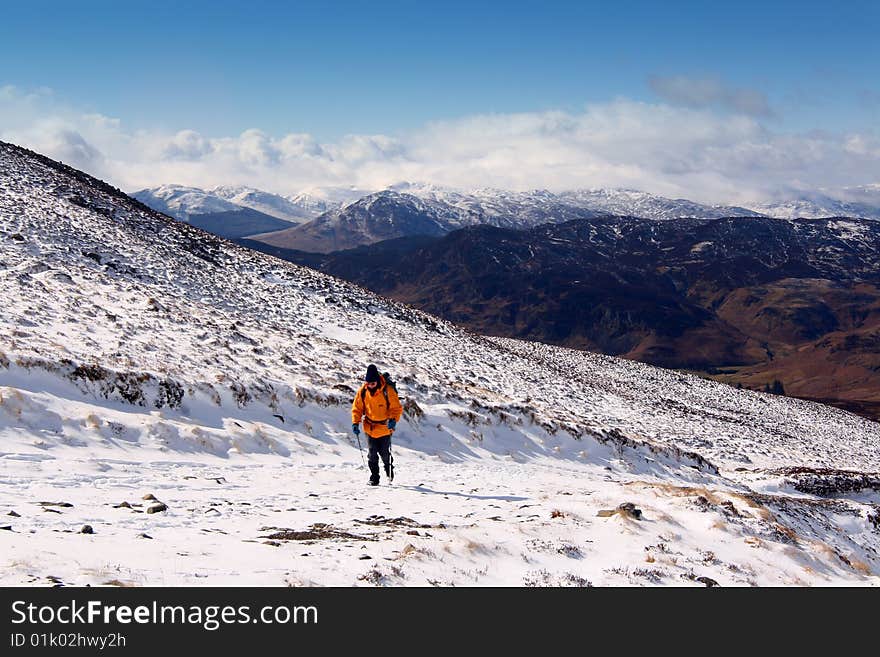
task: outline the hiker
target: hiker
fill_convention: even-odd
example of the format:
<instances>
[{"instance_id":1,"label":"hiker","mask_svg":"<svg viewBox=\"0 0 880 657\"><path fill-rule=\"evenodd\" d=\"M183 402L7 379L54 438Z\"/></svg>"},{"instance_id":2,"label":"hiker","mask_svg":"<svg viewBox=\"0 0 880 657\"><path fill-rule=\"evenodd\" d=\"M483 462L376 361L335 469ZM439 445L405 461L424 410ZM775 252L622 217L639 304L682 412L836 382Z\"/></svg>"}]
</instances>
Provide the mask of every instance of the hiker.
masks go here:
<instances>
[{"instance_id":1,"label":"hiker","mask_svg":"<svg viewBox=\"0 0 880 657\"><path fill-rule=\"evenodd\" d=\"M391 444L391 437L403 412L395 386L382 375L374 364L370 364L365 375L364 383L356 394L352 406L352 430L356 436L360 433L359 425L362 418L365 432L368 437L368 463L371 474L369 484L374 486L378 485L380 478L378 460L381 455L386 475L390 481L394 481L393 462L390 450Z\"/></svg>"}]
</instances>

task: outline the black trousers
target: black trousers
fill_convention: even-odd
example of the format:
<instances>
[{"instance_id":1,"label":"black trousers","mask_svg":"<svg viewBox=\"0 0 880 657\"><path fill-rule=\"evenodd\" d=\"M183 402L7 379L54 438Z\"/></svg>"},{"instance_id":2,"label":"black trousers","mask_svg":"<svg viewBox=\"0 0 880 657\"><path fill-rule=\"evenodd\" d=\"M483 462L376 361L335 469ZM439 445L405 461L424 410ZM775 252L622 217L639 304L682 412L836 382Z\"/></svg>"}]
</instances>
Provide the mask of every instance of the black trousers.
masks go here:
<instances>
[{"instance_id":1,"label":"black trousers","mask_svg":"<svg viewBox=\"0 0 880 657\"><path fill-rule=\"evenodd\" d=\"M387 475L393 461L390 450L391 446L391 435L379 438L367 437L368 447L368 465L372 476L378 478L379 474L379 468L378 461L380 455Z\"/></svg>"}]
</instances>

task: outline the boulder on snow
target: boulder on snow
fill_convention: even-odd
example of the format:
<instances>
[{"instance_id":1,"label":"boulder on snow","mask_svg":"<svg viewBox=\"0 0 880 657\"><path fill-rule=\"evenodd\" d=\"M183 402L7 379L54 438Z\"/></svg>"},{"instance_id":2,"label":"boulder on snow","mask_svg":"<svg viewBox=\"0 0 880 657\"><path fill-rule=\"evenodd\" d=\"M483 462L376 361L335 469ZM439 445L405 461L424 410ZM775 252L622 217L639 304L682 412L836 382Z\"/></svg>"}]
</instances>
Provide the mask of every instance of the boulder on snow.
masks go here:
<instances>
[{"instance_id":1,"label":"boulder on snow","mask_svg":"<svg viewBox=\"0 0 880 657\"><path fill-rule=\"evenodd\" d=\"M642 511L636 507L633 503L626 502L619 505L616 509L610 510L600 510L597 515L600 517L610 517L615 515L619 515L629 519L640 520L642 519Z\"/></svg>"},{"instance_id":2,"label":"boulder on snow","mask_svg":"<svg viewBox=\"0 0 880 657\"><path fill-rule=\"evenodd\" d=\"M146 513L153 514L159 512L164 512L169 508L163 503L157 501L146 508Z\"/></svg>"},{"instance_id":3,"label":"boulder on snow","mask_svg":"<svg viewBox=\"0 0 880 657\"><path fill-rule=\"evenodd\" d=\"M95 533L93 529L90 525L83 525L79 533L84 534L93 534Z\"/></svg>"}]
</instances>

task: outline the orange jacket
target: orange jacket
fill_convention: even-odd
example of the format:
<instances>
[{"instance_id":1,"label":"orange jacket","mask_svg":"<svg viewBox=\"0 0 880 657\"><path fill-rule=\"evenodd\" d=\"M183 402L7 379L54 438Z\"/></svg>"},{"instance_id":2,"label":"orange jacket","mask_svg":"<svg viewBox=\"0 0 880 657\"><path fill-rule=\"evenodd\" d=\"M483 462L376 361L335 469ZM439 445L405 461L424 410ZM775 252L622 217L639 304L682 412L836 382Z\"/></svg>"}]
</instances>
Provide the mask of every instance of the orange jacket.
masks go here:
<instances>
[{"instance_id":1,"label":"orange jacket","mask_svg":"<svg viewBox=\"0 0 880 657\"><path fill-rule=\"evenodd\" d=\"M364 383L356 394L352 406L352 424L359 424L362 418L366 434L372 438L379 438L392 434L385 423L389 419L399 421L403 411L397 392L390 386L386 385L384 377L380 377L379 384L372 393Z\"/></svg>"}]
</instances>

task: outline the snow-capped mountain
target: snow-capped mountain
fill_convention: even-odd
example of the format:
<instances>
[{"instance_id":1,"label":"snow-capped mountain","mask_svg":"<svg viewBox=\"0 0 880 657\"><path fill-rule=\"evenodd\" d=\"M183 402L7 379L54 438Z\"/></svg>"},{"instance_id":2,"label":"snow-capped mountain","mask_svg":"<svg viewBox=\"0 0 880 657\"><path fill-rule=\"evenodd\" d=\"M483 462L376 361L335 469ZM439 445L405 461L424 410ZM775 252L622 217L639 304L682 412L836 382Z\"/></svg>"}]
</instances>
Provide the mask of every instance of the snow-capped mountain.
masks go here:
<instances>
[{"instance_id":1,"label":"snow-capped mountain","mask_svg":"<svg viewBox=\"0 0 880 657\"><path fill-rule=\"evenodd\" d=\"M655 220L668 220L682 217L715 218L726 216L757 216L755 212L740 207L706 206L685 200L673 200L630 190L583 190L555 194L545 190L518 192L494 189L458 190L428 184L400 183L386 190L365 197L297 227L263 235L254 235L254 239L275 247L305 251L328 252L369 244L388 239L418 235L439 235L468 226L485 225L526 231L542 224L555 224L607 215L637 216Z\"/></svg>"},{"instance_id":2,"label":"snow-capped mountain","mask_svg":"<svg viewBox=\"0 0 880 657\"><path fill-rule=\"evenodd\" d=\"M238 211L242 207L200 188L171 184L135 191L132 196L153 209L184 221L193 215Z\"/></svg>"},{"instance_id":3,"label":"snow-capped mountain","mask_svg":"<svg viewBox=\"0 0 880 657\"><path fill-rule=\"evenodd\" d=\"M685 199L670 199L640 191L624 189L580 189L555 193L545 190L518 192L488 188L469 190L458 190L428 184L400 183L389 189L466 210L485 220L480 223L513 228L530 228L543 223L562 223L566 214L584 216L580 210L590 211L595 216L609 215L628 216L659 220L682 218L717 218L735 216L757 216L756 211L734 206L708 206Z\"/></svg>"},{"instance_id":4,"label":"snow-capped mountain","mask_svg":"<svg viewBox=\"0 0 880 657\"><path fill-rule=\"evenodd\" d=\"M247 187L225 186L212 188L208 193L242 207L246 207L274 217L294 223L301 223L317 216L322 212L316 212L310 204L297 202L297 200Z\"/></svg>"},{"instance_id":5,"label":"snow-capped mountain","mask_svg":"<svg viewBox=\"0 0 880 657\"><path fill-rule=\"evenodd\" d=\"M399 192L473 211L476 215L488 217L484 223L506 227L527 228L537 224L525 222L518 226L492 222L493 217L515 216L523 214L523 208L530 208L537 218L541 213L554 214L554 209L547 212L546 208L562 205L593 211L596 216L610 215L662 220L685 218L712 219L732 217L762 216L787 219L843 217L880 219L880 184L845 187L832 194L818 192L791 195L774 202L751 203L741 206L719 204L708 205L681 198L672 199L638 190L613 188L576 189L555 193L544 190L517 192L493 189L458 190L424 183L399 183L388 188ZM552 220L537 223L556 223Z\"/></svg>"},{"instance_id":6,"label":"snow-capped mountain","mask_svg":"<svg viewBox=\"0 0 880 657\"><path fill-rule=\"evenodd\" d=\"M263 221L254 221L250 231L245 226L246 217L238 217L234 231L223 230L224 219L213 217L199 226L226 237L234 238L259 234L257 239L272 246L289 249L324 252L364 245L387 239L423 234L435 235L478 224L523 230L547 223L562 223L573 219L603 216L629 216L661 221L683 218L707 219L762 216L787 219L803 218L850 217L880 219L880 185L840 189L838 198L821 193L792 197L782 201L748 204L749 207L701 204L687 199L672 199L636 190L595 188L569 190L557 194L543 189L523 192L488 188L462 190L426 183L400 182L376 193L352 187L317 187L287 198L251 188L222 186L207 191L173 184L136 192L133 196L153 208L189 222L193 216L245 208L293 223L297 226L274 226Z\"/></svg>"},{"instance_id":7,"label":"snow-capped mountain","mask_svg":"<svg viewBox=\"0 0 880 657\"><path fill-rule=\"evenodd\" d=\"M313 217L345 206L374 192L374 190L360 189L356 187L325 186L309 188L289 197L291 201L311 213Z\"/></svg>"},{"instance_id":8,"label":"snow-capped mountain","mask_svg":"<svg viewBox=\"0 0 880 657\"><path fill-rule=\"evenodd\" d=\"M0 322L0 506L5 516L0 583L124 584L551 585L628 584L877 584L880 571L880 425L822 405L745 391L633 362L537 344L481 337L332 277L255 253L158 213L85 174L9 144L0 143L0 264L4 309ZM394 438L395 485L367 490L359 446L351 432L350 405L366 363L394 373L406 409Z\"/></svg>"},{"instance_id":9,"label":"snow-capped mountain","mask_svg":"<svg viewBox=\"0 0 880 657\"><path fill-rule=\"evenodd\" d=\"M558 197L578 206L588 208L600 214L637 217L658 220L686 218L712 219L726 217L761 216L762 213L738 206L714 205L705 205L685 199L671 199L636 190L622 189L605 189L572 190L561 193Z\"/></svg>"},{"instance_id":10,"label":"snow-capped mountain","mask_svg":"<svg viewBox=\"0 0 880 657\"><path fill-rule=\"evenodd\" d=\"M782 201L750 204L750 208L767 216L786 219L809 218L847 217L880 220L880 192L872 188L877 186L864 186L860 188L846 188L840 193L854 200L844 200L819 193L808 194L786 199Z\"/></svg>"},{"instance_id":11,"label":"snow-capped mountain","mask_svg":"<svg viewBox=\"0 0 880 657\"><path fill-rule=\"evenodd\" d=\"M219 186L208 190L192 187L171 184L132 192L133 197L154 209L184 221L190 221L193 216L235 211L245 208L294 224L303 223L341 205L343 201L330 200L334 197L332 190L328 190L327 198L305 194L287 197L244 186ZM343 199L348 198L343 192L335 195Z\"/></svg>"},{"instance_id":12,"label":"snow-capped mountain","mask_svg":"<svg viewBox=\"0 0 880 657\"><path fill-rule=\"evenodd\" d=\"M386 190L367 196L297 227L255 236L251 238L279 248L318 252L329 252L401 237L417 235L442 235L460 228L482 224L524 230L547 222L556 223L596 215L593 211L560 202L548 192L522 193L485 190L479 193L467 194L428 187L402 187L408 191Z\"/></svg>"}]
</instances>

